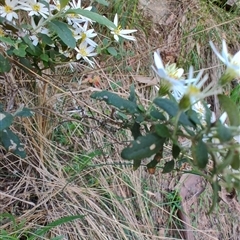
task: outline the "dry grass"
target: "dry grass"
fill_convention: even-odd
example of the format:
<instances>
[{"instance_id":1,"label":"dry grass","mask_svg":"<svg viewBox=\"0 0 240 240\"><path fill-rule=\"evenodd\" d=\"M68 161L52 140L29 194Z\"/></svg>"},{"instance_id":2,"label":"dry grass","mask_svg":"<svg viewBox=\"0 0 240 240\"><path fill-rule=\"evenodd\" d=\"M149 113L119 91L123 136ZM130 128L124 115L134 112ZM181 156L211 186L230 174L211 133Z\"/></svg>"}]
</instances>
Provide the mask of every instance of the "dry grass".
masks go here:
<instances>
[{"instance_id":1,"label":"dry grass","mask_svg":"<svg viewBox=\"0 0 240 240\"><path fill-rule=\"evenodd\" d=\"M225 24L217 26L216 18L209 18L210 15L202 11L201 3L197 1L184 1L180 4L173 0L171 6L179 6L178 10L171 12L176 17L165 26L151 24L151 20L145 20L146 24L152 31L147 35L140 29L137 43L124 45L125 56L118 60L109 58L97 62L98 69L93 71L82 65L74 65L73 72L67 64L57 70L57 75L47 71L42 77L33 73L27 74L16 65L9 74L2 76L0 94L7 110L14 111L21 103L34 110L35 114L32 118L19 119L12 128L21 138L25 144L28 155L26 159L20 159L1 149L0 174L0 212L13 214L18 224L24 221L22 228L16 230L11 222L5 221L0 222L0 230L4 229L21 239L28 239L23 235L62 217L72 215L84 215L83 219L77 220L55 227L42 240L62 235L64 239L140 239L144 240L167 239L183 239L181 221L173 210L173 204L169 194L179 179L179 174L161 174L160 170L154 175L149 175L143 167L133 173L131 163L121 160L120 153L129 138L129 133L121 128L120 124L111 118L112 108L90 99L90 94L94 91L108 89L117 92L122 96L128 96L129 86L134 82L140 100L145 103L155 95L154 88L136 82L136 76L153 76L150 69L153 49L160 47L166 61L179 61L188 65L191 59L188 55L194 50L200 53L199 67L205 67L206 62L201 60L209 59L215 69L212 74L217 74L215 68L218 64L209 53L209 48L204 45L210 39L201 39L202 33L206 33L209 37L218 34L219 38L223 36ZM234 206L224 203L210 216L205 215L211 203L210 185L199 199L192 212L193 231L196 239L236 239L239 234L239 216ZM94 75L100 77L100 85L95 87L86 80ZM199 23L199 18L208 20L201 25L204 30L197 30L196 27ZM81 113L72 114L67 110L81 108ZM179 53L186 58L177 59ZM233 26L239 27L239 18L237 23ZM215 11L214 7L208 11ZM231 41L240 41L236 38ZM167 30L169 34L163 35Z\"/></svg>"}]
</instances>

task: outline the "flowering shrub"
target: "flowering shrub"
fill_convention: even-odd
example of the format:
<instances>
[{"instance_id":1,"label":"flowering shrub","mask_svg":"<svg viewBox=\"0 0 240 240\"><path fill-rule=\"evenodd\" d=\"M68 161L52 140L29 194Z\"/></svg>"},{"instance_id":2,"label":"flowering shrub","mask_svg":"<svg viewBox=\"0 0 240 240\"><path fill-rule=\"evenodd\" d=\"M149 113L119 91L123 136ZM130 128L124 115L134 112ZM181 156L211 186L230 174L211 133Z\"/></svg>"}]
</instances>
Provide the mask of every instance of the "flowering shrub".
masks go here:
<instances>
[{"instance_id":1,"label":"flowering shrub","mask_svg":"<svg viewBox=\"0 0 240 240\"><path fill-rule=\"evenodd\" d=\"M176 67L176 64L168 64L164 67L159 51L154 53L155 65L153 69L159 78L158 95L151 101L149 105L144 107L136 96L134 86L131 86L129 99L125 99L109 91L96 92L91 95L92 98L104 101L116 108L115 118L122 121L122 127L130 129L133 137L131 144L125 147L122 152L122 159L133 160L133 168L137 169L145 158L149 159L147 166L149 172L154 174L156 166L161 162L165 145L168 144L172 149L172 159L164 164L163 173L180 170L183 163L187 162L190 167L190 172L204 176L212 185L214 192L214 197L222 185L229 190L236 189L240 198L240 176L239 171L240 165L239 154L240 116L237 106L226 96L222 94L222 88L236 77L240 77L240 52L236 53L233 57L229 55L225 41L223 41L222 53L219 52L211 41L210 44L214 52L227 67L226 71L218 81L207 82L209 75L203 75L203 69L195 77L193 67L190 67L187 79L183 77L184 69ZM0 54L0 73L9 72L11 68L11 59L17 59L25 68L41 74L42 70L49 68L53 70L56 65L67 62L83 60L94 68L95 62L94 57L102 50L97 39L98 34L93 27L95 23L105 25L112 36L111 41L105 41L104 50L113 56L117 52L110 46L113 41L119 42L121 38L134 41L135 37L130 35L137 30L123 30L119 24L117 13L115 16L113 22L93 11L91 5L83 9L80 0L52 0L48 1L24 0L5 0L5 4L0 7L0 44L2 50ZM0 125L4 126L0 131L0 142L7 149L16 145L11 136L5 134L13 120L13 116L0 109ZM211 111L205 101L208 96L217 95L224 115L217 119ZM229 124L224 123L227 115ZM14 153L24 157L24 155L15 151ZM218 202L215 196L213 204ZM17 144L22 148L18 138ZM8 138L8 143L3 142Z\"/></svg>"},{"instance_id":2,"label":"flowering shrub","mask_svg":"<svg viewBox=\"0 0 240 240\"><path fill-rule=\"evenodd\" d=\"M119 37L134 41L135 37L127 35L137 30L123 30L118 24L118 15L116 14L113 22L102 16L92 11L92 6L82 9L81 0L73 0L69 1L63 0L41 1L23 0L6 0L4 5L0 7L0 22L2 26L0 30L0 35L1 47L5 50L8 57L18 57L18 59L24 66L40 73L42 69L50 67L53 69L56 64L60 64L66 62L76 61L82 59L94 67L94 58L97 54L96 48L98 44L95 40L98 35L93 28L95 22L103 25L107 27L117 43L120 39ZM4 65L0 68L0 72L6 72L10 70L10 62L6 56L0 56L4 61ZM110 47L111 42L104 46L109 53L115 52Z\"/></svg>"},{"instance_id":3,"label":"flowering shrub","mask_svg":"<svg viewBox=\"0 0 240 240\"><path fill-rule=\"evenodd\" d=\"M190 67L187 79L183 77L183 68L178 68L173 64L164 66L159 52L154 52L154 57L155 65L153 69L161 81L158 86L155 86L158 91L158 96L152 100L148 106L144 107L135 95L134 86L131 86L129 99L120 98L117 94L106 91L98 92L92 94L92 98L104 101L118 109L116 112L115 118L123 121L123 127L130 129L133 139L129 145L123 149L121 154L123 159L129 160L133 160L133 166L135 170L142 164L142 160L148 158L147 168L150 173L154 173L156 166L160 163L163 156L164 147L166 144L172 148L172 159L164 164L162 173L180 170L182 165L187 162L190 168L189 172L203 176L210 182L214 191L213 207L216 203L218 198L218 192L221 186L226 187L231 192L234 188L240 198L240 138L240 114L235 103L231 101L228 97L222 94L224 86L229 83L235 78L240 76L240 51L232 57L228 54L225 41L223 39L223 49L221 55L216 49L212 42L209 42L213 50L220 59L227 67L226 71L218 81L207 82L209 75L203 75L204 70L200 70L197 76L194 76L193 67ZM206 98L213 95L217 95L223 112L222 116L216 119L215 114L209 109L209 105L205 102ZM228 116L229 125L224 124Z\"/></svg>"}]
</instances>

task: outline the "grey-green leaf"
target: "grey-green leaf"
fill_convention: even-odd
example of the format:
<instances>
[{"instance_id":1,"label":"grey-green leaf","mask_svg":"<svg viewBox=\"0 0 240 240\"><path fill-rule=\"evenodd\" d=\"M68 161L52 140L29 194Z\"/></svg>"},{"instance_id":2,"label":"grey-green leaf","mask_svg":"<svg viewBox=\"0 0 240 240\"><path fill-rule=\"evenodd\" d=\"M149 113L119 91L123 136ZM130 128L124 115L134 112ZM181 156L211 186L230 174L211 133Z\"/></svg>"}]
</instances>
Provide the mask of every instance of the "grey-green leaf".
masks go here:
<instances>
[{"instance_id":1,"label":"grey-green leaf","mask_svg":"<svg viewBox=\"0 0 240 240\"><path fill-rule=\"evenodd\" d=\"M125 111L129 113L134 114L140 113L140 111L138 108L137 104L130 101L126 99L119 97L117 94L106 91L102 91L100 92L96 92L91 95L91 99L92 98L99 100L104 101L108 104L113 106L123 111Z\"/></svg>"},{"instance_id":2,"label":"grey-green leaf","mask_svg":"<svg viewBox=\"0 0 240 240\"><path fill-rule=\"evenodd\" d=\"M118 53L117 52L115 48L113 47L108 47L107 50L109 54L113 56L117 56Z\"/></svg>"},{"instance_id":3,"label":"grey-green leaf","mask_svg":"<svg viewBox=\"0 0 240 240\"><path fill-rule=\"evenodd\" d=\"M233 155L233 157L232 161L231 166L234 170L238 170L239 172L240 168L240 156L239 152L235 151L237 152Z\"/></svg>"},{"instance_id":4,"label":"grey-green leaf","mask_svg":"<svg viewBox=\"0 0 240 240\"><path fill-rule=\"evenodd\" d=\"M141 159L149 157L158 152L162 147L165 141L165 138L162 138L156 134L152 133L151 133L144 136L141 136L132 142L131 146L128 147L123 150L121 154L122 158L128 160L141 160Z\"/></svg>"},{"instance_id":5,"label":"grey-green leaf","mask_svg":"<svg viewBox=\"0 0 240 240\"><path fill-rule=\"evenodd\" d=\"M169 99L163 98L155 98L153 102L160 108L167 112L170 117L175 117L178 113L180 111L178 105L173 101ZM182 112L179 118L179 123L185 126L189 126L193 127L193 125L189 120L187 115L183 112Z\"/></svg>"},{"instance_id":6,"label":"grey-green leaf","mask_svg":"<svg viewBox=\"0 0 240 240\"><path fill-rule=\"evenodd\" d=\"M195 162L198 166L200 168L204 169L206 166L208 162L208 150L206 144L201 140L199 140L196 144L192 146L192 152Z\"/></svg>"},{"instance_id":7,"label":"grey-green leaf","mask_svg":"<svg viewBox=\"0 0 240 240\"><path fill-rule=\"evenodd\" d=\"M20 142L20 141L19 137L8 128L0 132L0 138L3 145L6 150L15 154L22 158L24 158L26 157L26 153L24 149L24 144Z\"/></svg>"},{"instance_id":8,"label":"grey-green leaf","mask_svg":"<svg viewBox=\"0 0 240 240\"><path fill-rule=\"evenodd\" d=\"M97 13L82 9L68 9L70 10L66 11L66 14L70 14L72 13L79 14L99 23L100 24L107 26L107 27L116 28L116 27L113 22L112 22L105 17L101 16L103 15L97 14Z\"/></svg>"},{"instance_id":9,"label":"grey-green leaf","mask_svg":"<svg viewBox=\"0 0 240 240\"><path fill-rule=\"evenodd\" d=\"M153 105L150 111L150 116L155 119L163 120L167 120L166 119L162 112L161 112L155 107Z\"/></svg>"},{"instance_id":10,"label":"grey-green leaf","mask_svg":"<svg viewBox=\"0 0 240 240\"><path fill-rule=\"evenodd\" d=\"M70 0L59 0L60 4L60 9L62 9L67 5Z\"/></svg>"},{"instance_id":11,"label":"grey-green leaf","mask_svg":"<svg viewBox=\"0 0 240 240\"><path fill-rule=\"evenodd\" d=\"M176 158L174 159L178 158L179 155L181 151L181 149L178 145L174 144L173 143L172 150L172 154L173 158Z\"/></svg>"},{"instance_id":12,"label":"grey-green leaf","mask_svg":"<svg viewBox=\"0 0 240 240\"><path fill-rule=\"evenodd\" d=\"M94 0L100 4L105 5L103 6L108 6L109 4L109 2L105 0Z\"/></svg>"},{"instance_id":13,"label":"grey-green leaf","mask_svg":"<svg viewBox=\"0 0 240 240\"><path fill-rule=\"evenodd\" d=\"M218 137L221 142L226 142L231 140L232 138L231 130L227 127L223 125L223 124L219 122L217 125L217 131Z\"/></svg>"},{"instance_id":14,"label":"grey-green leaf","mask_svg":"<svg viewBox=\"0 0 240 240\"><path fill-rule=\"evenodd\" d=\"M168 138L172 135L171 134L169 130L165 124L156 124L154 128L156 132L160 137L164 137Z\"/></svg>"},{"instance_id":15,"label":"grey-green leaf","mask_svg":"<svg viewBox=\"0 0 240 240\"><path fill-rule=\"evenodd\" d=\"M174 168L175 163L174 160L173 160L166 162L163 168L163 169L162 173L167 173L171 172Z\"/></svg>"},{"instance_id":16,"label":"grey-green leaf","mask_svg":"<svg viewBox=\"0 0 240 240\"><path fill-rule=\"evenodd\" d=\"M58 36L65 44L71 48L75 48L76 44L76 41L74 37L73 36L72 31L71 31L66 23L55 20L53 20L48 23L48 27L49 27L51 31L55 32Z\"/></svg>"},{"instance_id":17,"label":"grey-green leaf","mask_svg":"<svg viewBox=\"0 0 240 240\"><path fill-rule=\"evenodd\" d=\"M233 126L239 126L240 124L240 114L237 106L231 99L224 95L218 95L218 98L221 106L226 113L227 111L227 114L229 118L230 124Z\"/></svg>"},{"instance_id":18,"label":"grey-green leaf","mask_svg":"<svg viewBox=\"0 0 240 240\"><path fill-rule=\"evenodd\" d=\"M13 117L11 114L3 111L4 112L0 112L0 131L2 131L7 128L12 124L14 118Z\"/></svg>"},{"instance_id":19,"label":"grey-green leaf","mask_svg":"<svg viewBox=\"0 0 240 240\"><path fill-rule=\"evenodd\" d=\"M33 116L34 112L32 111L28 108L20 108L22 109L18 109L15 113L14 116L25 117L29 117Z\"/></svg>"},{"instance_id":20,"label":"grey-green leaf","mask_svg":"<svg viewBox=\"0 0 240 240\"><path fill-rule=\"evenodd\" d=\"M6 58L1 54L0 55L0 73L9 72L11 70L11 66L9 60Z\"/></svg>"}]
</instances>

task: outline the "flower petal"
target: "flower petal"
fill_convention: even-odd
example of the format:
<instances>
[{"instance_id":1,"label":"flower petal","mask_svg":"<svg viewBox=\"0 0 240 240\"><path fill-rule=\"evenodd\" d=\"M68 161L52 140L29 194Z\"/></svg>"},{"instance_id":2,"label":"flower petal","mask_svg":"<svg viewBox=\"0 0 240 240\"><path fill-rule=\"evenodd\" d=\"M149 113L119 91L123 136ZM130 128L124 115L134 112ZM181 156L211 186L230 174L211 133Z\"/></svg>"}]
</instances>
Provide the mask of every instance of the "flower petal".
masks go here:
<instances>
[{"instance_id":1,"label":"flower petal","mask_svg":"<svg viewBox=\"0 0 240 240\"><path fill-rule=\"evenodd\" d=\"M114 23L117 28L118 26L118 16L116 12L114 19Z\"/></svg>"},{"instance_id":2,"label":"flower petal","mask_svg":"<svg viewBox=\"0 0 240 240\"><path fill-rule=\"evenodd\" d=\"M164 69L164 66L159 52L154 52L154 61L157 68L158 69Z\"/></svg>"},{"instance_id":3,"label":"flower petal","mask_svg":"<svg viewBox=\"0 0 240 240\"><path fill-rule=\"evenodd\" d=\"M217 56L222 62L226 64L226 61L225 60L218 51L212 41L209 42L209 43L212 49Z\"/></svg>"},{"instance_id":4,"label":"flower petal","mask_svg":"<svg viewBox=\"0 0 240 240\"><path fill-rule=\"evenodd\" d=\"M120 33L123 34L128 34L138 31L134 29L135 30L121 30Z\"/></svg>"}]
</instances>

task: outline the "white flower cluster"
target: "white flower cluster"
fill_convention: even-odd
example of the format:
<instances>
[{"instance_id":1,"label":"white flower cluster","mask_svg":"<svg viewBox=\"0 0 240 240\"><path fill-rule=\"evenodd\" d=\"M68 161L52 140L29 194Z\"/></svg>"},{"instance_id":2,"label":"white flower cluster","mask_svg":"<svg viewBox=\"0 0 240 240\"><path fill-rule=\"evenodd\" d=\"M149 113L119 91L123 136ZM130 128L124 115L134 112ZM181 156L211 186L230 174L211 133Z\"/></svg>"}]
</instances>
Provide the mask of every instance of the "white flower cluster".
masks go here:
<instances>
[{"instance_id":1,"label":"white flower cluster","mask_svg":"<svg viewBox=\"0 0 240 240\"><path fill-rule=\"evenodd\" d=\"M200 70L197 76L194 78L194 71L192 65L189 69L188 78L183 78L184 69L180 68L176 68L176 64L168 64L164 67L159 51L154 52L154 59L156 68L153 65L153 69L161 79L161 85L166 85L165 82L167 82L169 91L178 102L180 106L185 110L191 107L195 111L199 114L203 123L205 122L205 118L206 112L205 108L202 103L205 98L222 92L222 86L236 78L240 77L240 50L232 57L228 52L225 40L222 40L222 51L220 54L212 42L209 43L213 51L220 60L225 64L227 68L225 72L219 80L219 82L215 82L213 81L207 84L208 75L203 76L203 70ZM224 123L226 119L226 113L223 113L219 120ZM233 137L239 143L240 141L240 135ZM217 121L214 118L214 114L212 111L212 117L211 122Z\"/></svg>"},{"instance_id":2,"label":"white flower cluster","mask_svg":"<svg viewBox=\"0 0 240 240\"><path fill-rule=\"evenodd\" d=\"M61 20L68 24L70 29L72 30L73 36L77 42L77 46L75 47L76 55L76 59L78 60L82 58L92 66L94 66L94 62L88 58L98 55L95 51L98 44L93 40L97 35L95 31L92 27L93 21L86 17L76 13L67 13L68 10L82 9L81 0L72 0L62 9L61 9L59 0L46 0L40 2L36 0L5 0L5 5L0 6L0 16L5 18L10 22L15 25L17 25L16 21L19 19L19 15L22 11L26 11L30 18L29 23L24 24L31 24L31 29L25 32L29 33L32 41L33 45L38 45L39 41L38 34L41 33L47 35L51 38L51 32L46 27L47 22L54 18L52 17L60 12L67 14L63 14L64 18ZM112 33L114 38L118 43L120 37L130 40L135 41L135 37L127 35L138 30L123 30L118 24L118 16L116 13L114 21L115 28L109 27L111 35ZM83 9L91 11L93 7L89 6L89 7ZM35 16L38 16L40 19L35 22ZM62 52L68 56L70 56L69 52ZM1 37L4 33L1 31Z\"/></svg>"},{"instance_id":3,"label":"white flower cluster","mask_svg":"<svg viewBox=\"0 0 240 240\"><path fill-rule=\"evenodd\" d=\"M219 81L219 83L213 81L207 84L208 75L203 76L203 70L200 70L197 76L194 78L194 71L192 65L189 69L188 78L183 78L184 69L180 68L176 68L176 64L168 64L164 67L159 51L154 52L154 59L156 67L152 66L154 70L160 78L168 84L168 89L173 95L176 100L181 104L187 108L192 106L195 111L202 115L203 119L205 115L204 107L201 102L205 98L222 92L222 87L225 83L229 82L235 78L240 77L240 51L236 53L233 57L228 53L226 43L224 39L222 42L222 53L220 54L212 42L209 43L214 52L217 56L227 67L226 71L223 76ZM182 103L185 101L186 104Z\"/></svg>"}]
</instances>

